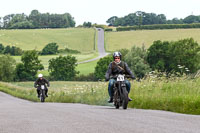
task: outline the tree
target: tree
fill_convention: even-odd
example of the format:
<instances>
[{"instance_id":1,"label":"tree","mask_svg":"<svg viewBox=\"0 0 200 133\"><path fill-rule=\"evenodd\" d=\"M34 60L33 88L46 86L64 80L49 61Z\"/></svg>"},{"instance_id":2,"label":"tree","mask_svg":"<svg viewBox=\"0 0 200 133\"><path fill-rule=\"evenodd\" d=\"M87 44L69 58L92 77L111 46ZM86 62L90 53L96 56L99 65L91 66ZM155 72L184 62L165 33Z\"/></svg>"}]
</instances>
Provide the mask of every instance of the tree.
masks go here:
<instances>
[{"instance_id":1,"label":"tree","mask_svg":"<svg viewBox=\"0 0 200 133\"><path fill-rule=\"evenodd\" d=\"M18 47L12 46L10 50L10 54L13 55L22 55L23 51L22 49Z\"/></svg>"},{"instance_id":2,"label":"tree","mask_svg":"<svg viewBox=\"0 0 200 133\"><path fill-rule=\"evenodd\" d=\"M3 53L4 49L4 48L3 44L0 44L0 54Z\"/></svg>"},{"instance_id":3,"label":"tree","mask_svg":"<svg viewBox=\"0 0 200 133\"><path fill-rule=\"evenodd\" d=\"M10 54L11 50L11 48L8 44L8 46L6 46L3 52L3 54Z\"/></svg>"},{"instance_id":4,"label":"tree","mask_svg":"<svg viewBox=\"0 0 200 133\"><path fill-rule=\"evenodd\" d=\"M107 70L110 63L111 62L113 61L113 57L111 56L107 56L105 57L100 59L97 63L97 64L95 68L95 72L94 73L96 78L100 79L104 79L105 78L105 74Z\"/></svg>"},{"instance_id":5,"label":"tree","mask_svg":"<svg viewBox=\"0 0 200 133\"><path fill-rule=\"evenodd\" d=\"M40 14L38 10L32 10L31 13L28 18L30 22L32 22L34 28L39 28L40 27L39 24L40 18Z\"/></svg>"},{"instance_id":6,"label":"tree","mask_svg":"<svg viewBox=\"0 0 200 133\"><path fill-rule=\"evenodd\" d=\"M77 59L75 57L71 56L67 55L69 56L60 56L54 59L54 58L49 60L49 65L48 70L50 73L50 77L55 80L62 80L66 81L73 80L75 78L76 74L80 73L76 71L75 68L77 66L76 61L77 63Z\"/></svg>"},{"instance_id":7,"label":"tree","mask_svg":"<svg viewBox=\"0 0 200 133\"><path fill-rule=\"evenodd\" d=\"M170 60L171 56L170 58L170 52L169 47L170 43L167 41L161 42L159 39L158 41L154 41L152 45L150 46L148 50L147 61L152 69L154 70L158 70L162 72L167 72L172 71L169 68L170 62L171 64Z\"/></svg>"},{"instance_id":8,"label":"tree","mask_svg":"<svg viewBox=\"0 0 200 133\"><path fill-rule=\"evenodd\" d=\"M25 80L34 80L36 77L36 73L37 75L38 70L40 70L44 69L44 66L39 62L41 62L38 58L38 53L34 50L30 50L32 51L25 51L22 56L21 59L22 63L17 64L16 69L16 80L24 81Z\"/></svg>"},{"instance_id":9,"label":"tree","mask_svg":"<svg viewBox=\"0 0 200 133\"><path fill-rule=\"evenodd\" d=\"M88 27L89 29L92 25L92 23L90 22L84 22L83 25L83 27Z\"/></svg>"},{"instance_id":10,"label":"tree","mask_svg":"<svg viewBox=\"0 0 200 133\"><path fill-rule=\"evenodd\" d=\"M148 55L147 60L153 70L157 70L163 72L167 72L167 74L173 73L176 72L181 72L181 74L186 73L193 73L200 69L200 59L199 61L200 56L199 51L200 53L200 47L197 42L196 42L191 38L187 39L185 39L177 41L171 42L166 41L162 42L159 40L154 42L148 50ZM182 68L178 67L180 66L183 66ZM183 67L184 67L185 70L182 70Z\"/></svg>"},{"instance_id":11,"label":"tree","mask_svg":"<svg viewBox=\"0 0 200 133\"><path fill-rule=\"evenodd\" d=\"M125 57L125 61L126 61L130 68L135 74L137 77L141 79L142 78L148 73L151 71L150 67L146 60L147 58L147 51L144 47L144 46L141 48L133 46L131 49L131 51L127 53Z\"/></svg>"},{"instance_id":12,"label":"tree","mask_svg":"<svg viewBox=\"0 0 200 133\"><path fill-rule=\"evenodd\" d=\"M14 75L15 65L16 61L10 56L8 55L4 55L0 57L0 80L3 81L13 81Z\"/></svg>"},{"instance_id":13,"label":"tree","mask_svg":"<svg viewBox=\"0 0 200 133\"><path fill-rule=\"evenodd\" d=\"M122 55L122 59L120 60L124 60L126 55L127 55L130 50L129 50L125 48L123 49L118 50Z\"/></svg>"},{"instance_id":14,"label":"tree","mask_svg":"<svg viewBox=\"0 0 200 133\"><path fill-rule=\"evenodd\" d=\"M183 20L184 23L189 23L187 24L194 23L199 23L200 21L200 17L198 16L197 16L192 15L188 16L185 18Z\"/></svg>"},{"instance_id":15,"label":"tree","mask_svg":"<svg viewBox=\"0 0 200 133\"><path fill-rule=\"evenodd\" d=\"M110 18L105 22L110 24L108 25L110 26L114 26L115 21L119 18L116 16L114 16Z\"/></svg>"},{"instance_id":16,"label":"tree","mask_svg":"<svg viewBox=\"0 0 200 133\"><path fill-rule=\"evenodd\" d=\"M41 54L43 55L47 55L56 54L58 52L58 48L59 46L55 43L50 43L46 45L42 50Z\"/></svg>"},{"instance_id":17,"label":"tree","mask_svg":"<svg viewBox=\"0 0 200 133\"><path fill-rule=\"evenodd\" d=\"M170 70L173 70L177 72L188 73L193 73L197 72L200 68L200 48L199 44L192 39L193 38L187 38L189 39L178 40L180 41L171 42L170 48L171 54L170 52L171 58L171 62L169 66ZM179 70L181 69L177 66L180 65L184 67L185 70L186 68L190 71L183 70Z\"/></svg>"}]
</instances>

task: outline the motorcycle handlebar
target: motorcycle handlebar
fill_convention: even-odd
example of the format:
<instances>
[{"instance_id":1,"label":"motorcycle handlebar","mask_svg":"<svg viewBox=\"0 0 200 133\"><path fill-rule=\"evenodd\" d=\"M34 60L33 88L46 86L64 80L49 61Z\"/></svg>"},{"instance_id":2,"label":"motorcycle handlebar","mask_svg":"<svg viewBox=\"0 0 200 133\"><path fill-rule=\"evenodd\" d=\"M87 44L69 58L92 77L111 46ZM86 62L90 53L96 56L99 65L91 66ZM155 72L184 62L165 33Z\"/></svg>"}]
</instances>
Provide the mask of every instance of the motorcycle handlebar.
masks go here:
<instances>
[{"instance_id":1,"label":"motorcycle handlebar","mask_svg":"<svg viewBox=\"0 0 200 133\"><path fill-rule=\"evenodd\" d=\"M117 75L113 75L115 76L110 76L109 80L110 79L114 78L115 79L119 76ZM132 76L130 75L126 75L123 77L128 78L132 78Z\"/></svg>"}]
</instances>

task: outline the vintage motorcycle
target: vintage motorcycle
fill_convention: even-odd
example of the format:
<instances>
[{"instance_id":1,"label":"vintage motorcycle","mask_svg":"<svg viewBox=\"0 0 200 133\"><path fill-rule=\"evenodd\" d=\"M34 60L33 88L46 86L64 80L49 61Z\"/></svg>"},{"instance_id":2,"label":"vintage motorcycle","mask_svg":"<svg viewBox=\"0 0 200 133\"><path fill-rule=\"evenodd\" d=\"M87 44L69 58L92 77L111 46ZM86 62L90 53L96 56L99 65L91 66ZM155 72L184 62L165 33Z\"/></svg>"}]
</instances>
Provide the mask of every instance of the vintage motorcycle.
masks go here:
<instances>
[{"instance_id":1,"label":"vintage motorcycle","mask_svg":"<svg viewBox=\"0 0 200 133\"><path fill-rule=\"evenodd\" d=\"M41 85L40 88L40 100L41 102L45 102L46 95L45 94L45 85Z\"/></svg>"},{"instance_id":2,"label":"vintage motorcycle","mask_svg":"<svg viewBox=\"0 0 200 133\"><path fill-rule=\"evenodd\" d=\"M113 100L114 104L114 107L115 105L116 109L119 109L120 105L121 107L122 105L123 109L127 109L128 104L129 100L128 95L128 91L126 89L125 78L127 78L129 77L121 74L119 74L115 76L116 80L116 81L113 88L114 92Z\"/></svg>"}]
</instances>

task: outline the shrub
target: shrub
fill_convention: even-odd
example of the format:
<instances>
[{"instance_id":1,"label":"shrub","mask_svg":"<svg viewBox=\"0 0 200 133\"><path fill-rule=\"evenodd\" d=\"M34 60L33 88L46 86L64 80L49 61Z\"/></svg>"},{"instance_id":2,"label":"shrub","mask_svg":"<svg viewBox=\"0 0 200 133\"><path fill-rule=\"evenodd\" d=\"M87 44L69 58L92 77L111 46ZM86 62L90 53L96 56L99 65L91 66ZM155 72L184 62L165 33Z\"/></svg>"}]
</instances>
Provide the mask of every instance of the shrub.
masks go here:
<instances>
[{"instance_id":1,"label":"shrub","mask_svg":"<svg viewBox=\"0 0 200 133\"><path fill-rule=\"evenodd\" d=\"M4 55L0 57L0 80L3 81L13 81L14 75L15 65L16 61L10 56L8 55Z\"/></svg>"},{"instance_id":2,"label":"shrub","mask_svg":"<svg viewBox=\"0 0 200 133\"><path fill-rule=\"evenodd\" d=\"M105 78L105 74L107 70L110 63L111 62L113 61L113 57L111 56L107 56L105 57L100 59L97 63L96 67L95 68L95 72L94 73L96 78L99 79L104 79Z\"/></svg>"},{"instance_id":3,"label":"shrub","mask_svg":"<svg viewBox=\"0 0 200 133\"><path fill-rule=\"evenodd\" d=\"M36 76L38 70L40 70L44 69L43 65L41 64L39 58L38 60L38 55L36 51L34 50L30 50L32 51L25 51L22 56L21 59L22 63L17 64L16 69L16 80L22 81L29 80L34 80Z\"/></svg>"},{"instance_id":4,"label":"shrub","mask_svg":"<svg viewBox=\"0 0 200 133\"><path fill-rule=\"evenodd\" d=\"M151 71L150 67L146 60L147 56L147 51L143 46L142 48L133 46L131 49L131 51L126 54L125 59L125 60L137 78L138 77L140 79L144 77L145 75Z\"/></svg>"},{"instance_id":5,"label":"shrub","mask_svg":"<svg viewBox=\"0 0 200 133\"><path fill-rule=\"evenodd\" d=\"M55 43L50 43L46 45L42 50L41 55L49 55L56 54L58 51L58 45Z\"/></svg>"},{"instance_id":6,"label":"shrub","mask_svg":"<svg viewBox=\"0 0 200 133\"><path fill-rule=\"evenodd\" d=\"M76 61L77 63L77 59L75 57L71 56L60 56L58 57L54 59L54 58L49 60L49 64L48 71L50 71L50 77L55 80L63 80L65 81L70 80L74 80L75 77L79 72L76 71L75 68L77 66Z\"/></svg>"}]
</instances>

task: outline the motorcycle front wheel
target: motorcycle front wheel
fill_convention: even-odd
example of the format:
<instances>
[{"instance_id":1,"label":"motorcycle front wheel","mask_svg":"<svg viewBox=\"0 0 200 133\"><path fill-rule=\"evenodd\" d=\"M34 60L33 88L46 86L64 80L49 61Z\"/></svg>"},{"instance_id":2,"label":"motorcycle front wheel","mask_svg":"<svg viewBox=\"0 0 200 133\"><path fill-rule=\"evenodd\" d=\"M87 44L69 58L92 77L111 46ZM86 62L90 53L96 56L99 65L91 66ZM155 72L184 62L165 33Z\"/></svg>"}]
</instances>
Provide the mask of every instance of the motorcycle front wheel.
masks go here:
<instances>
[{"instance_id":1,"label":"motorcycle front wheel","mask_svg":"<svg viewBox=\"0 0 200 133\"><path fill-rule=\"evenodd\" d=\"M45 90L41 90L40 100L41 102L45 102Z\"/></svg>"},{"instance_id":2,"label":"motorcycle front wheel","mask_svg":"<svg viewBox=\"0 0 200 133\"><path fill-rule=\"evenodd\" d=\"M122 98L123 96L122 101L122 105L123 109L127 109L128 104L129 100L128 97L128 93L126 89L126 87L122 87L122 93L123 91L122 96L123 94Z\"/></svg>"}]
</instances>

